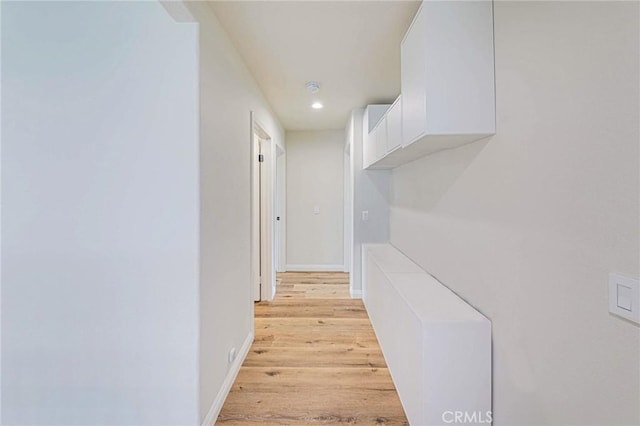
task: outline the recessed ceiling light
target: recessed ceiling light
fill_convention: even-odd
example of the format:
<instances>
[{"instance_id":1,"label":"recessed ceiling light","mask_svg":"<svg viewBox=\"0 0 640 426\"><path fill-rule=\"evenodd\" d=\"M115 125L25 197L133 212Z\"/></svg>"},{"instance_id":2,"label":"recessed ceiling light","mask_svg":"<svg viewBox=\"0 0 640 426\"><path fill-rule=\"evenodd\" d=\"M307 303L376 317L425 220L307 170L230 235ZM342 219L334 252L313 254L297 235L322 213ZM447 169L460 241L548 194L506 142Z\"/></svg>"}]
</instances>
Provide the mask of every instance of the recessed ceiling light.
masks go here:
<instances>
[{"instance_id":1,"label":"recessed ceiling light","mask_svg":"<svg viewBox=\"0 0 640 426\"><path fill-rule=\"evenodd\" d=\"M314 109L321 109L323 108L323 104L319 102L315 102L310 106Z\"/></svg>"}]
</instances>

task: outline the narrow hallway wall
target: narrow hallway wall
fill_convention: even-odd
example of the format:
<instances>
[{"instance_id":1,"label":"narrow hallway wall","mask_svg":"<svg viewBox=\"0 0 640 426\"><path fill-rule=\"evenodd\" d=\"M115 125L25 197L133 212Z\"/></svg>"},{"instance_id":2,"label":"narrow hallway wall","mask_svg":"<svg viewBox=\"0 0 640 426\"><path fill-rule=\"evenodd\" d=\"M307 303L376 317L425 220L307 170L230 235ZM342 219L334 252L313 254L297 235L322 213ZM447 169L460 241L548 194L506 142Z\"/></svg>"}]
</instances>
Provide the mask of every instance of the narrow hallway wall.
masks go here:
<instances>
[{"instance_id":1,"label":"narrow hallway wall","mask_svg":"<svg viewBox=\"0 0 640 426\"><path fill-rule=\"evenodd\" d=\"M2 412L1 424L127 424L196 424L198 420L197 386L198 290L198 199L197 28L193 24L176 24L158 2L2 2Z\"/></svg>"},{"instance_id":2,"label":"narrow hallway wall","mask_svg":"<svg viewBox=\"0 0 640 426\"><path fill-rule=\"evenodd\" d=\"M237 354L250 340L253 329L253 303L251 295L250 232L250 112L254 111L256 119L277 145L284 146L284 132L257 85L212 11L206 2L193 1L185 3L199 25L200 57L200 290L200 421L215 414L216 409L221 408L226 388L233 373L228 352L235 347Z\"/></svg>"},{"instance_id":3,"label":"narrow hallway wall","mask_svg":"<svg viewBox=\"0 0 640 426\"><path fill-rule=\"evenodd\" d=\"M495 39L497 98L497 135L486 140L455 150L441 152L395 169L392 176L391 242L490 319L493 323L494 425L621 425L640 423L640 327L608 313L608 272L619 272L632 277L640 275L638 234L639 200L640 6L637 2L495 2L495 7Z\"/></svg>"},{"instance_id":4,"label":"narrow hallway wall","mask_svg":"<svg viewBox=\"0 0 640 426\"><path fill-rule=\"evenodd\" d=\"M352 258L352 268L350 278L350 290L353 297L362 297L366 289L363 288L362 253L362 244L371 243L387 243L389 239L389 208L390 170L363 170L363 139L365 132L368 132L368 123L364 122L364 109L355 109L351 114L346 130L350 145L351 177L354 192L352 225L353 235ZM366 212L366 220L363 220L363 212Z\"/></svg>"},{"instance_id":5,"label":"narrow hallway wall","mask_svg":"<svg viewBox=\"0 0 640 426\"><path fill-rule=\"evenodd\" d=\"M287 132L286 140L287 155L286 159L287 175L286 191L287 207L287 270L331 270L344 271L343 243L344 201L343 197L344 173L344 131L340 130L321 131Z\"/></svg>"}]
</instances>

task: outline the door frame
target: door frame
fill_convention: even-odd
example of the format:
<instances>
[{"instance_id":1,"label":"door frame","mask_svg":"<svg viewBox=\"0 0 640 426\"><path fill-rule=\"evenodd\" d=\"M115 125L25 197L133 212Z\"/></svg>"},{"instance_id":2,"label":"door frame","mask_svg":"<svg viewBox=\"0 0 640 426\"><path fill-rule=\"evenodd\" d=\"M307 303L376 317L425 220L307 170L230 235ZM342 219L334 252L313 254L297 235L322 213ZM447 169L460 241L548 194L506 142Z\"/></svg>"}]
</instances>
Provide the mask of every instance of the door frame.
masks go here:
<instances>
[{"instance_id":1,"label":"door frame","mask_svg":"<svg viewBox=\"0 0 640 426\"><path fill-rule=\"evenodd\" d=\"M343 186L344 192L343 196L344 206L343 234L344 240L343 246L344 264L344 272L350 273L352 270L352 256L353 234L353 195L352 164L351 157L352 159L351 139L348 133L346 137L344 153Z\"/></svg>"},{"instance_id":2,"label":"door frame","mask_svg":"<svg viewBox=\"0 0 640 426\"><path fill-rule=\"evenodd\" d=\"M275 219L274 214L275 160L275 143L271 136L255 117L253 110L250 114L251 127L250 138L250 212L250 244L251 288L251 302L255 301L254 278L255 268L259 268L261 272L261 288L259 300L264 301L272 301L276 291L274 248L274 225ZM254 222L255 216L254 207L254 193L256 189L254 183L254 165L258 160L257 144L255 138L256 134L261 140L263 161L260 168L261 177L259 181L261 186L260 229L255 229ZM259 232L260 256L260 267L254 255L255 247L254 238Z\"/></svg>"},{"instance_id":3,"label":"door frame","mask_svg":"<svg viewBox=\"0 0 640 426\"><path fill-rule=\"evenodd\" d=\"M274 215L276 216L275 228L274 253L276 253L275 264L276 272L286 272L286 150L279 145L276 145L275 176L275 208ZM278 222L277 217L281 218Z\"/></svg>"}]
</instances>

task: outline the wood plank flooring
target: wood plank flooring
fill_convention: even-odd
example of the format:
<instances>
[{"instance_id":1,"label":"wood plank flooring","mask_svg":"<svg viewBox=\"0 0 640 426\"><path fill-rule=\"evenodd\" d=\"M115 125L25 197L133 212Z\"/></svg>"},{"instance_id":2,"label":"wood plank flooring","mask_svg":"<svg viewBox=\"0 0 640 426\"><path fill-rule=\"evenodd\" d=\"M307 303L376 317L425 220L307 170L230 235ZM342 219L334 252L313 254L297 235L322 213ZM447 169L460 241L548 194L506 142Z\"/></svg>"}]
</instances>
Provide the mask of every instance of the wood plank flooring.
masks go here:
<instances>
[{"instance_id":1,"label":"wood plank flooring","mask_svg":"<svg viewBox=\"0 0 640 426\"><path fill-rule=\"evenodd\" d=\"M255 340L217 420L217 424L303 425L308 424L373 424L404 425L408 423L363 304L360 300L349 298L348 273L330 273L290 272L278 275L279 283L275 300L270 303L261 302L255 305Z\"/></svg>"}]
</instances>

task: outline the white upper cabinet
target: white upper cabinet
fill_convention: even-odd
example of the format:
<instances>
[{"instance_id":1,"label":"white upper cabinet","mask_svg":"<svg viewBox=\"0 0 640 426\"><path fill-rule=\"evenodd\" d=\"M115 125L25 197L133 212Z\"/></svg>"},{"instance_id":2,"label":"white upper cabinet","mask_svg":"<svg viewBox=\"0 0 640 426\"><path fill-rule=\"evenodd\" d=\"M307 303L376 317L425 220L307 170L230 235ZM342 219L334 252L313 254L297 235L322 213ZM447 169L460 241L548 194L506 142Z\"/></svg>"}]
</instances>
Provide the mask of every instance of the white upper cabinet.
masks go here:
<instances>
[{"instance_id":1,"label":"white upper cabinet","mask_svg":"<svg viewBox=\"0 0 640 426\"><path fill-rule=\"evenodd\" d=\"M426 69L425 62L425 29L426 13L421 13L424 9L424 4L419 10L401 45L401 85L403 97L402 110L404 119L402 122L403 146L409 144L405 141L413 141L424 133L426 125L425 73Z\"/></svg>"},{"instance_id":2,"label":"white upper cabinet","mask_svg":"<svg viewBox=\"0 0 640 426\"><path fill-rule=\"evenodd\" d=\"M474 141L495 133L494 49L493 44L493 6L491 1L484 0L470 1L429 1L423 2L401 45L401 82L403 101L403 146L407 147L415 143L421 144L420 152L424 154Z\"/></svg>"},{"instance_id":3,"label":"white upper cabinet","mask_svg":"<svg viewBox=\"0 0 640 426\"><path fill-rule=\"evenodd\" d=\"M401 105L402 99L400 96L389 109L386 114L387 126L387 142L385 155L393 151L402 145L402 112Z\"/></svg>"},{"instance_id":4,"label":"white upper cabinet","mask_svg":"<svg viewBox=\"0 0 640 426\"><path fill-rule=\"evenodd\" d=\"M362 156L363 168L369 168L375 159L375 134L370 133L366 132L368 133L363 133L363 145Z\"/></svg>"},{"instance_id":5,"label":"white upper cabinet","mask_svg":"<svg viewBox=\"0 0 640 426\"><path fill-rule=\"evenodd\" d=\"M382 118L379 123L373 131L375 140L375 149L376 155L374 161L376 161L386 155L387 151L387 118L386 114Z\"/></svg>"},{"instance_id":6,"label":"white upper cabinet","mask_svg":"<svg viewBox=\"0 0 640 426\"><path fill-rule=\"evenodd\" d=\"M373 129L364 137L363 160L363 168L374 169L387 169L396 166L388 166L387 161L391 153L401 147L402 143L401 100L400 96L391 106L384 104L385 110L378 122L373 124ZM380 105L368 105L366 111L373 107L377 107ZM365 120L369 114L365 113ZM365 130L368 125L365 124Z\"/></svg>"},{"instance_id":7,"label":"white upper cabinet","mask_svg":"<svg viewBox=\"0 0 640 426\"><path fill-rule=\"evenodd\" d=\"M443 149L453 148L495 134L495 101L493 27L493 5L491 0L457 1L424 0L401 44L401 99L398 103L400 111L402 148L398 149L394 146L398 130L395 125L398 113L392 108L387 112L388 140L387 155L372 161L371 168L391 168Z\"/></svg>"},{"instance_id":8,"label":"white upper cabinet","mask_svg":"<svg viewBox=\"0 0 640 426\"><path fill-rule=\"evenodd\" d=\"M374 131L384 119L386 111L390 108L390 104L377 104L375 105L368 105L365 110L363 122L363 168L369 168L379 157L379 156L384 154L382 149L378 146L381 143L386 144L386 125L384 135ZM377 141L380 136L380 142Z\"/></svg>"}]
</instances>

